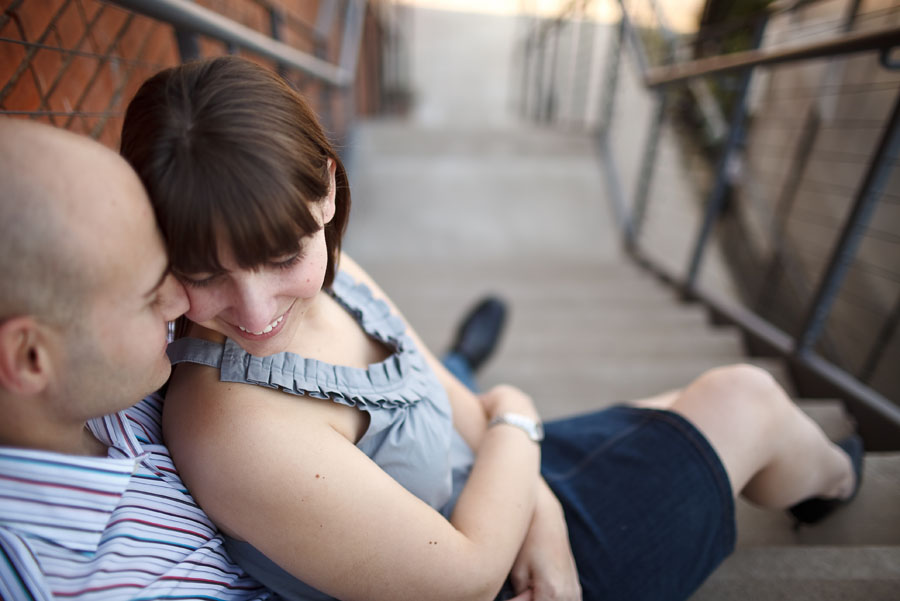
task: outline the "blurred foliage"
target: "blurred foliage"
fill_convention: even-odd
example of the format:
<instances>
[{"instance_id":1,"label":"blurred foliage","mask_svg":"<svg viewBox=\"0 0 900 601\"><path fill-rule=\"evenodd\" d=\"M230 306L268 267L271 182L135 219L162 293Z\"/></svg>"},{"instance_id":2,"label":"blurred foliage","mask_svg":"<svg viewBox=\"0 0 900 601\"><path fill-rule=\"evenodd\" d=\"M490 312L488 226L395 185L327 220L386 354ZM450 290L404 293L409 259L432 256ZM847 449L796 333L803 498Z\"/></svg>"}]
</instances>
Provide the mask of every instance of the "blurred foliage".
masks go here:
<instances>
[{"instance_id":1,"label":"blurred foliage","mask_svg":"<svg viewBox=\"0 0 900 601\"><path fill-rule=\"evenodd\" d=\"M699 29L694 46L694 53L696 58L746 50L752 47L757 25L768 13L768 8L774 0L709 0L702 15Z\"/></svg>"},{"instance_id":2,"label":"blurred foliage","mask_svg":"<svg viewBox=\"0 0 900 601\"><path fill-rule=\"evenodd\" d=\"M749 50L754 48L763 27L773 0L708 0L700 21L698 31L691 44L692 58L701 58ZM722 142L711 140L702 135L706 130L702 122L704 118L692 94L680 85L673 103L683 125L694 129L703 152L712 158L719 152L718 144ZM708 81L710 91L715 99L724 118L729 120L738 98L740 74L735 73L710 77Z\"/></svg>"}]
</instances>

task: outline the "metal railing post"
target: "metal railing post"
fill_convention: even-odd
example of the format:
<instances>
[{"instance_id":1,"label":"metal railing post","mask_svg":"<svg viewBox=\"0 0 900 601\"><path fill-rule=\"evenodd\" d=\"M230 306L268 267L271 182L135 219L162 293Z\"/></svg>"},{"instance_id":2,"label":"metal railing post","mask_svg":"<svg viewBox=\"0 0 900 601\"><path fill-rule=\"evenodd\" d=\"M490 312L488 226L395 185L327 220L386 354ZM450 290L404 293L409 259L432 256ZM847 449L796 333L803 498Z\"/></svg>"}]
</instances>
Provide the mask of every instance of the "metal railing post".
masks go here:
<instances>
[{"instance_id":1,"label":"metal railing post","mask_svg":"<svg viewBox=\"0 0 900 601\"><path fill-rule=\"evenodd\" d=\"M584 2L574 4L572 18L572 36L570 42L571 57L567 67L564 85L565 89L565 98L561 103L559 114L563 122L571 125L575 124L575 105L578 69L581 52L581 39L584 17Z\"/></svg>"},{"instance_id":2,"label":"metal railing post","mask_svg":"<svg viewBox=\"0 0 900 601\"><path fill-rule=\"evenodd\" d=\"M553 120L553 116L556 108L556 76L559 47L560 34L563 22L559 21L553 25L549 34L552 35L552 43L550 47L549 65L548 70L546 92L546 96L543 100L541 109L542 117L542 121L549 122Z\"/></svg>"},{"instance_id":3,"label":"metal railing post","mask_svg":"<svg viewBox=\"0 0 900 601\"><path fill-rule=\"evenodd\" d=\"M534 36L534 46L536 57L534 76L534 87L533 118L537 121L541 121L541 100L543 96L544 85L545 59L546 29L539 27Z\"/></svg>"},{"instance_id":4,"label":"metal railing post","mask_svg":"<svg viewBox=\"0 0 900 601\"><path fill-rule=\"evenodd\" d=\"M757 312L764 313L768 310L776 288L775 284L782 271L781 265L784 253L784 243L787 218L791 211L819 131L821 120L818 109L813 106L807 113L788 173L792 175L783 188L776 203L771 236L774 245L771 258L759 285L755 306Z\"/></svg>"},{"instance_id":5,"label":"metal railing post","mask_svg":"<svg viewBox=\"0 0 900 601\"><path fill-rule=\"evenodd\" d=\"M723 208L728 192L730 165L740 144L743 140L747 109L747 96L754 67L746 67L741 74L737 95L730 121L729 133L716 168L714 183L706 203L706 209L701 226L696 238L687 269L687 274L681 289L684 297L690 297L693 293L703 255L713 228ZM753 48L759 48L767 20L763 19L758 25L753 39Z\"/></svg>"},{"instance_id":6,"label":"metal railing post","mask_svg":"<svg viewBox=\"0 0 900 601\"><path fill-rule=\"evenodd\" d=\"M197 35L192 32L176 28L175 33L176 42L178 49L180 61L183 63L197 59L200 55L199 46Z\"/></svg>"},{"instance_id":7,"label":"metal railing post","mask_svg":"<svg viewBox=\"0 0 900 601\"><path fill-rule=\"evenodd\" d=\"M530 77L532 54L531 34L529 32L526 36L522 49L522 59L520 91L520 98L519 112L523 117L527 117L528 113L528 99L530 91Z\"/></svg>"},{"instance_id":8,"label":"metal railing post","mask_svg":"<svg viewBox=\"0 0 900 601\"><path fill-rule=\"evenodd\" d=\"M654 168L658 152L659 142L667 110L668 100L668 86L662 85L656 91L656 111L648 131L638 176L636 192L628 221L629 227L625 234L625 244L628 249L636 249L646 211L646 207Z\"/></svg>"},{"instance_id":9,"label":"metal railing post","mask_svg":"<svg viewBox=\"0 0 900 601\"><path fill-rule=\"evenodd\" d=\"M279 41L283 41L284 17L280 9L273 5L268 8L270 27L270 34L273 39ZM279 62L277 64L277 72L284 78L287 74L287 69L283 63Z\"/></svg>"},{"instance_id":10,"label":"metal railing post","mask_svg":"<svg viewBox=\"0 0 900 601\"><path fill-rule=\"evenodd\" d=\"M832 253L826 270L818 286L797 339L794 351L799 356L809 354L823 330L830 310L836 298L841 284L855 255L865 229L887 183L894 165L900 155L900 96L899 94L881 139L858 192L840 237Z\"/></svg>"},{"instance_id":11,"label":"metal railing post","mask_svg":"<svg viewBox=\"0 0 900 601\"><path fill-rule=\"evenodd\" d=\"M345 10L338 64L343 71L353 74L353 78L348 86L338 89L337 93L344 117L342 125L346 132L356 113L357 90L355 85L357 68L363 29L365 24L366 4L365 0L348 0ZM341 145L345 142L341 140Z\"/></svg>"},{"instance_id":12,"label":"metal railing post","mask_svg":"<svg viewBox=\"0 0 900 601\"><path fill-rule=\"evenodd\" d=\"M862 382L869 382L874 375L886 348L900 325L900 298L898 298L880 331L857 376Z\"/></svg>"},{"instance_id":13,"label":"metal railing post","mask_svg":"<svg viewBox=\"0 0 900 601\"><path fill-rule=\"evenodd\" d=\"M601 102L601 112L598 128L600 137L607 137L611 124L618 84L618 79L625 32L625 21L623 16L620 20L614 32L605 71L604 78L603 94Z\"/></svg>"}]
</instances>

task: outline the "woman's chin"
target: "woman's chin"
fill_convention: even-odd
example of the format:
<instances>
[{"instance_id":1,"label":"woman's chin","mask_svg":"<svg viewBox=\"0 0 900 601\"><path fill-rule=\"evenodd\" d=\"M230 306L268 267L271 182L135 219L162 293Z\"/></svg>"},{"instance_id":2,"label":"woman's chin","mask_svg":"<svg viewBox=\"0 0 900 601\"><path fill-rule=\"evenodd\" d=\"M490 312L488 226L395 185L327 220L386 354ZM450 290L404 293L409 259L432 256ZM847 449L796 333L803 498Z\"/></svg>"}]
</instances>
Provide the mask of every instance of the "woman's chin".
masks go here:
<instances>
[{"instance_id":1,"label":"woman's chin","mask_svg":"<svg viewBox=\"0 0 900 601\"><path fill-rule=\"evenodd\" d=\"M245 338L239 338L231 337L231 339L241 347L245 351L253 356L264 357L275 354L286 350L287 345L281 343L281 338L261 340L249 340Z\"/></svg>"}]
</instances>

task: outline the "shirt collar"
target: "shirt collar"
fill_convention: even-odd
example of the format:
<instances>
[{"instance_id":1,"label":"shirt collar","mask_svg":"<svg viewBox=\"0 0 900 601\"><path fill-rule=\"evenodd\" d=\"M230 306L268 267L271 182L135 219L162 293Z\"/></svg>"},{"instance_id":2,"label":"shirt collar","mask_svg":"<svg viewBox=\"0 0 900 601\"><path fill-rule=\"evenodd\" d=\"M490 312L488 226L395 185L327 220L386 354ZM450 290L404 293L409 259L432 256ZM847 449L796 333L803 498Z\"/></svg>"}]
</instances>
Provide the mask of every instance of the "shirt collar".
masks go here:
<instances>
[{"instance_id":1,"label":"shirt collar","mask_svg":"<svg viewBox=\"0 0 900 601\"><path fill-rule=\"evenodd\" d=\"M108 522L145 454L140 444L128 427L126 415L121 412L88 421L88 429L102 442L109 446L108 457L79 456L40 450L0 447L0 487L4 491L0 498L0 526L29 536L42 538L78 552L91 553L96 551Z\"/></svg>"}]
</instances>

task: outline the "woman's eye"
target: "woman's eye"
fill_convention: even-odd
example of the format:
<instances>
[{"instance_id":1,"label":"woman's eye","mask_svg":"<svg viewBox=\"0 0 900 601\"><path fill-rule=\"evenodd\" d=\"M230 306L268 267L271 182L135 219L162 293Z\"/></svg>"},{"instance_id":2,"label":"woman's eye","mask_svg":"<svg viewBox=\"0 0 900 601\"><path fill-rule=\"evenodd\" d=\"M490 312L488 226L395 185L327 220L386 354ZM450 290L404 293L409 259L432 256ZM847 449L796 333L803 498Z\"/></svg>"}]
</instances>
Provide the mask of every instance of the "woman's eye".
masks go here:
<instances>
[{"instance_id":1,"label":"woman's eye","mask_svg":"<svg viewBox=\"0 0 900 601\"><path fill-rule=\"evenodd\" d=\"M213 274L209 275L193 276L182 276L179 278L182 283L187 286L198 288L210 285L214 282L217 276Z\"/></svg>"},{"instance_id":2,"label":"woman's eye","mask_svg":"<svg viewBox=\"0 0 900 601\"><path fill-rule=\"evenodd\" d=\"M280 269L289 269L301 260L302 256L302 252L299 252L292 255L286 257L282 257L272 262L273 266Z\"/></svg>"}]
</instances>

